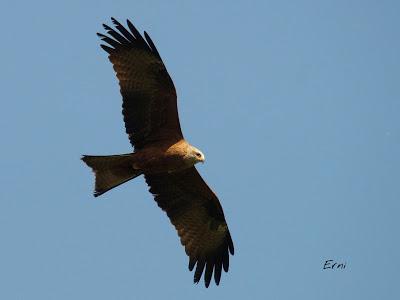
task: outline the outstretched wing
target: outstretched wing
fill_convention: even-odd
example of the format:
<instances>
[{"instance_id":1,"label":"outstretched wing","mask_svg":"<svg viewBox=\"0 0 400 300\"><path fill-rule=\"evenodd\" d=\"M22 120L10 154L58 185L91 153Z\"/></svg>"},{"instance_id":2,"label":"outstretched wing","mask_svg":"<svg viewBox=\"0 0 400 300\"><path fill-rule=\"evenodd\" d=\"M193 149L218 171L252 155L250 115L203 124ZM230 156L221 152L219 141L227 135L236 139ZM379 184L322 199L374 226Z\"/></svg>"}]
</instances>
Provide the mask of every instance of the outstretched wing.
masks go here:
<instances>
[{"instance_id":1,"label":"outstretched wing","mask_svg":"<svg viewBox=\"0 0 400 300\"><path fill-rule=\"evenodd\" d=\"M148 144L161 141L174 143L182 138L177 108L177 98L174 85L156 48L149 36L145 33L143 38L131 22L127 19L128 30L112 17L116 30L104 24L103 26L109 35L97 34L107 45L100 45L108 54L120 83L120 89L123 99L123 114L126 130L132 146L139 149Z\"/></svg>"},{"instance_id":2,"label":"outstretched wing","mask_svg":"<svg viewBox=\"0 0 400 300\"><path fill-rule=\"evenodd\" d=\"M224 216L223 210L217 197L207 185L197 171L195 166L181 172L164 174L150 175L145 175L146 181L159 206L165 211L178 232L182 243L189 258L189 268L191 272L196 264L193 282L198 283L205 267L204 279L206 287L208 287L213 273L216 284L219 285L222 268L227 272L229 267L229 252L234 255L234 246Z\"/></svg>"}]
</instances>

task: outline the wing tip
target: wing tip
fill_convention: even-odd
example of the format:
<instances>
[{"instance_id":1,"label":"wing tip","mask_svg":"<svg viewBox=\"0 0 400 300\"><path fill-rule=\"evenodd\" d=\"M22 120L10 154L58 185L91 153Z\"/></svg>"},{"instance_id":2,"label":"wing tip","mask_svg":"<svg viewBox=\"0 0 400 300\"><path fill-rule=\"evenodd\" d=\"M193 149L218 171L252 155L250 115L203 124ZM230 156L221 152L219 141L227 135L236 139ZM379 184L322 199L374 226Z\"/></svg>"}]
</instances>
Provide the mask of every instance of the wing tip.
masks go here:
<instances>
[{"instance_id":1,"label":"wing tip","mask_svg":"<svg viewBox=\"0 0 400 300\"><path fill-rule=\"evenodd\" d=\"M100 44L100 47L109 54L112 54L115 50L115 49L103 44Z\"/></svg>"},{"instance_id":2,"label":"wing tip","mask_svg":"<svg viewBox=\"0 0 400 300\"><path fill-rule=\"evenodd\" d=\"M213 277L216 285L219 286L222 275L222 268L225 272L229 272L229 253L233 254L233 242L231 250L229 247L225 242L219 250L218 254L206 257L202 259L194 258L189 258L189 263L188 267L191 272L194 268L195 270L193 279L195 284L198 284L203 275L205 287L207 288L209 287Z\"/></svg>"},{"instance_id":3,"label":"wing tip","mask_svg":"<svg viewBox=\"0 0 400 300\"><path fill-rule=\"evenodd\" d=\"M189 266L188 264L189 271L192 271L196 263L196 260L194 259L189 258Z\"/></svg>"},{"instance_id":4,"label":"wing tip","mask_svg":"<svg viewBox=\"0 0 400 300\"><path fill-rule=\"evenodd\" d=\"M155 45L149 35L145 30L144 32L144 36L150 49L151 49L151 52L155 55L162 61L161 57Z\"/></svg>"},{"instance_id":5,"label":"wing tip","mask_svg":"<svg viewBox=\"0 0 400 300\"><path fill-rule=\"evenodd\" d=\"M111 37L105 35L100 33L96 33L103 41L109 44L115 48L106 48L102 47L105 51L111 54L112 51L118 50L121 46L145 49L154 55L162 62L161 56L158 51L150 37L146 31L144 31L144 38L129 19L126 20L127 28L126 28L115 18L111 16L111 22L115 25L116 30L112 28L106 24L102 24L103 27ZM116 32L117 29L120 33Z\"/></svg>"}]
</instances>

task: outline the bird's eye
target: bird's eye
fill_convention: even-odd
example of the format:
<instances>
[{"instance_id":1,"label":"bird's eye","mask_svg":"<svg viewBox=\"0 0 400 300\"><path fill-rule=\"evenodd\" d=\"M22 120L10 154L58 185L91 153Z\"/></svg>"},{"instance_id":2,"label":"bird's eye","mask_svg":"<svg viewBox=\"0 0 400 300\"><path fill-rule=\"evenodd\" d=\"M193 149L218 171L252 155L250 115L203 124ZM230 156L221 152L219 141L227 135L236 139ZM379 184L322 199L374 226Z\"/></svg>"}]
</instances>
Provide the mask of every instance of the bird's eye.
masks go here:
<instances>
[{"instance_id":1,"label":"bird's eye","mask_svg":"<svg viewBox=\"0 0 400 300\"><path fill-rule=\"evenodd\" d=\"M199 157L201 157L201 153L197 152L196 151L196 156Z\"/></svg>"}]
</instances>

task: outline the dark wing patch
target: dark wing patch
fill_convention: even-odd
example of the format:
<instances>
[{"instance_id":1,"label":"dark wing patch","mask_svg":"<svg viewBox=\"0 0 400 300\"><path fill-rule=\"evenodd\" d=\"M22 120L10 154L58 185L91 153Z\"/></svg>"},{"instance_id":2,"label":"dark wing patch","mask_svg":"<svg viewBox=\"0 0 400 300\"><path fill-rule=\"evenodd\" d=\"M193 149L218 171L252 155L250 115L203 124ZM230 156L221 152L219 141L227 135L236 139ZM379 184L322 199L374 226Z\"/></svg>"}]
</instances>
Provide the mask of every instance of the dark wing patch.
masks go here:
<instances>
[{"instance_id":1,"label":"dark wing patch","mask_svg":"<svg viewBox=\"0 0 400 300\"><path fill-rule=\"evenodd\" d=\"M234 255L234 247L221 205L217 197L207 185L194 167L181 172L152 175L145 175L146 181L159 206L165 211L178 232L182 243L189 258L189 270L192 271L196 265L194 276L194 282L198 283L203 273L204 275L205 286L208 287L213 274L217 286L220 281L222 268L227 272L229 268L229 252Z\"/></svg>"},{"instance_id":2,"label":"dark wing patch","mask_svg":"<svg viewBox=\"0 0 400 300\"><path fill-rule=\"evenodd\" d=\"M123 114L126 131L133 146L138 149L143 148L144 145L160 141L173 143L183 138L180 126L177 105L177 98L174 85L156 48L149 36L145 32L145 40L129 20L127 20L128 30L112 17L116 30L105 24L102 24L108 35L96 33L107 45L102 44L101 47L107 52L119 79L120 89L123 99Z\"/></svg>"}]
</instances>

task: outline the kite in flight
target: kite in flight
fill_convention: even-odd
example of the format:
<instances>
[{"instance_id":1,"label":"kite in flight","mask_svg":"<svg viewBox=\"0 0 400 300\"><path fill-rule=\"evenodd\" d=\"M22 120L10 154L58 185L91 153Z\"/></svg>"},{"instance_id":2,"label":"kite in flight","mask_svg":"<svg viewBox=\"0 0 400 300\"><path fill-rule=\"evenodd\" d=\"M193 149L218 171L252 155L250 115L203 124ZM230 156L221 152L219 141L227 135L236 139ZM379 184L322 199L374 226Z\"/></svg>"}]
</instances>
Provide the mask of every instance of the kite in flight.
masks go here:
<instances>
[{"instance_id":1,"label":"kite in flight","mask_svg":"<svg viewBox=\"0 0 400 300\"><path fill-rule=\"evenodd\" d=\"M134 149L134 153L105 156L83 156L82 160L93 170L95 177L95 187L94 196L96 197L138 176L143 175L159 207L164 210L177 231L181 241L189 258L189 271L193 270L196 265L193 282L198 283L205 269L204 275L205 287L209 286L213 273L215 282L219 285L222 269L227 272L229 268L229 254L234 255L234 247L221 205L217 197L202 178L194 165L205 160L204 154L185 140L181 131L177 107L177 97L174 85L154 44L146 32L144 32L144 39L131 22L127 19L128 30L115 19L111 18L116 30L104 24L102 24L108 35L96 33L106 45L100 45L108 54L118 79L123 100L122 111L126 132Z\"/></svg>"}]
</instances>

